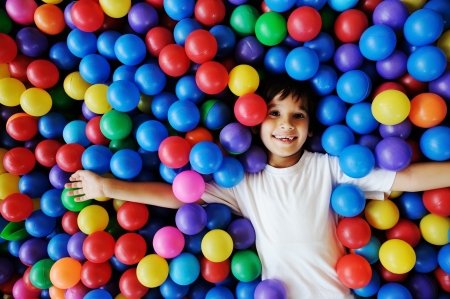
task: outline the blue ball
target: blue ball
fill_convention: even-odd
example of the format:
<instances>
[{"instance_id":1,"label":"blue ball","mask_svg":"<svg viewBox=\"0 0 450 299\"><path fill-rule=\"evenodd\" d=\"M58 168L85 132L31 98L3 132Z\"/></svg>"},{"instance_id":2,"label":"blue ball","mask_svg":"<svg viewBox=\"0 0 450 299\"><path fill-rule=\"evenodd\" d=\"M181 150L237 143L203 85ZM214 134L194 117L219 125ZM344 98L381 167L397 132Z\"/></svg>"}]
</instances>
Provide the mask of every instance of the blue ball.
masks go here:
<instances>
[{"instance_id":1,"label":"blue ball","mask_svg":"<svg viewBox=\"0 0 450 299\"><path fill-rule=\"evenodd\" d=\"M358 0L327 0L328 5L335 11L342 12L349 9L353 8L358 2Z\"/></svg>"},{"instance_id":2,"label":"blue ball","mask_svg":"<svg viewBox=\"0 0 450 299\"><path fill-rule=\"evenodd\" d=\"M211 289L210 289L206 295L205 299L234 299L234 295L233 294L228 288L221 286L216 286Z\"/></svg>"},{"instance_id":3,"label":"blue ball","mask_svg":"<svg viewBox=\"0 0 450 299\"><path fill-rule=\"evenodd\" d=\"M298 47L290 51L290 52L286 58L285 65L286 70L289 76L297 80L304 81L309 79L313 77L316 73L319 67L319 60L318 56L315 51L307 47Z\"/></svg>"},{"instance_id":4,"label":"blue ball","mask_svg":"<svg viewBox=\"0 0 450 299\"><path fill-rule=\"evenodd\" d=\"M103 56L96 54L89 54L82 58L80 62L79 69L80 74L85 81L91 84L97 84L106 82L109 78L111 69L109 63Z\"/></svg>"},{"instance_id":5,"label":"blue ball","mask_svg":"<svg viewBox=\"0 0 450 299\"><path fill-rule=\"evenodd\" d=\"M161 92L164 88L166 84L166 76L159 66L152 64L144 64L138 68L135 74L135 82L139 89L141 93L148 95L155 95Z\"/></svg>"},{"instance_id":6,"label":"blue ball","mask_svg":"<svg viewBox=\"0 0 450 299\"><path fill-rule=\"evenodd\" d=\"M192 169L196 171L201 174L211 174L219 169L222 163L223 159L223 155L221 150L218 145L213 142L207 141L203 141L198 143L193 146L190 152L189 159Z\"/></svg>"},{"instance_id":7,"label":"blue ball","mask_svg":"<svg viewBox=\"0 0 450 299\"><path fill-rule=\"evenodd\" d=\"M350 128L344 125L337 124L329 127L324 131L321 138L321 142L323 147L325 151L331 155L339 156L342 150L348 146L355 143L355 138L353 133Z\"/></svg>"},{"instance_id":8,"label":"blue ball","mask_svg":"<svg viewBox=\"0 0 450 299\"><path fill-rule=\"evenodd\" d=\"M189 290L189 285L182 286L174 282L169 276L159 287L161 294L164 298L179 299L180 299L184 298L187 294Z\"/></svg>"},{"instance_id":9,"label":"blue ball","mask_svg":"<svg viewBox=\"0 0 450 299\"><path fill-rule=\"evenodd\" d=\"M92 145L87 148L83 153L81 159L82 164L84 169L92 171L100 175L107 173L110 169L110 162L113 154L109 148L105 146L101 145Z\"/></svg>"},{"instance_id":10,"label":"blue ball","mask_svg":"<svg viewBox=\"0 0 450 299\"><path fill-rule=\"evenodd\" d=\"M136 66L121 65L114 71L113 76L112 78L113 82L121 80L126 80L132 82L134 82L135 78L135 74L137 70Z\"/></svg>"},{"instance_id":11,"label":"blue ball","mask_svg":"<svg viewBox=\"0 0 450 299\"><path fill-rule=\"evenodd\" d=\"M401 217L406 218L412 220L418 220L422 218L429 213L425 206L423 202L422 196L422 192L403 192L396 201L397 206L399 210Z\"/></svg>"},{"instance_id":12,"label":"blue ball","mask_svg":"<svg viewBox=\"0 0 450 299\"><path fill-rule=\"evenodd\" d=\"M221 165L219 169L215 172L213 174L214 181L220 186L224 188L231 188L235 186L243 179L244 175L244 169L241 163L237 159L229 157L224 157Z\"/></svg>"},{"instance_id":13,"label":"blue ball","mask_svg":"<svg viewBox=\"0 0 450 299\"><path fill-rule=\"evenodd\" d=\"M3 230L9 222L0 215L0 230L3 231ZM0 244L5 242L6 240L0 237Z\"/></svg>"},{"instance_id":14,"label":"blue ball","mask_svg":"<svg viewBox=\"0 0 450 299\"><path fill-rule=\"evenodd\" d=\"M80 59L73 54L69 49L66 42L64 41L55 43L50 49L49 52L49 58L51 62L55 64L58 69L69 71L75 69L79 64Z\"/></svg>"},{"instance_id":15,"label":"blue ball","mask_svg":"<svg viewBox=\"0 0 450 299\"><path fill-rule=\"evenodd\" d=\"M413 299L413 298L409 290L404 286L398 283L393 282L389 282L380 287L377 297L379 299Z\"/></svg>"},{"instance_id":16,"label":"blue ball","mask_svg":"<svg viewBox=\"0 0 450 299\"><path fill-rule=\"evenodd\" d=\"M97 44L98 52L104 57L109 60L117 60L116 53L115 55L114 48L115 44L117 40L121 35L119 32L111 30L104 32L100 34L97 40Z\"/></svg>"},{"instance_id":17,"label":"blue ball","mask_svg":"<svg viewBox=\"0 0 450 299\"><path fill-rule=\"evenodd\" d=\"M285 12L289 10L295 5L297 0L286 0L282 1L278 0L267 0L265 1L268 8L270 8L270 10L280 13Z\"/></svg>"},{"instance_id":18,"label":"blue ball","mask_svg":"<svg viewBox=\"0 0 450 299\"><path fill-rule=\"evenodd\" d=\"M362 145L357 144L353 144L348 146L342 150L339 156L339 164L343 172L348 176L352 178L361 178L369 174L373 169L375 165L375 159L374 155L370 149Z\"/></svg>"},{"instance_id":19,"label":"blue ball","mask_svg":"<svg viewBox=\"0 0 450 299\"><path fill-rule=\"evenodd\" d=\"M43 213L50 217L59 217L64 215L67 210L62 203L61 198L62 190L56 189L51 189L47 191L41 196L40 202L40 206Z\"/></svg>"},{"instance_id":20,"label":"blue ball","mask_svg":"<svg viewBox=\"0 0 450 299\"><path fill-rule=\"evenodd\" d=\"M197 85L194 75L187 75L180 78L176 84L175 89L175 93L179 100L185 100L190 101L196 104L202 102L205 97L205 93L203 93Z\"/></svg>"},{"instance_id":21,"label":"blue ball","mask_svg":"<svg viewBox=\"0 0 450 299\"><path fill-rule=\"evenodd\" d=\"M171 184L174 182L173 181L178 174L185 170L190 170L190 165L189 163L181 168L175 168L177 169L167 167L167 166L162 163L160 163L159 167L159 171L160 175L167 183Z\"/></svg>"},{"instance_id":22,"label":"blue ball","mask_svg":"<svg viewBox=\"0 0 450 299\"><path fill-rule=\"evenodd\" d=\"M224 204L216 203L211 203L204 208L207 216L207 220L206 227L210 230L219 229L224 230L228 227L231 222L232 217L230 208Z\"/></svg>"},{"instance_id":23,"label":"blue ball","mask_svg":"<svg viewBox=\"0 0 450 299\"><path fill-rule=\"evenodd\" d=\"M318 56L319 60L319 62L326 62L330 60L334 55L335 51L335 44L334 40L330 34L323 32L319 32L319 34L313 39L304 43L303 46L311 49L315 51Z\"/></svg>"},{"instance_id":24,"label":"blue ball","mask_svg":"<svg viewBox=\"0 0 450 299\"><path fill-rule=\"evenodd\" d=\"M325 65L320 65L318 70L314 76L309 80L313 89L318 96L324 96L332 93L335 89L338 79L336 71L331 66Z\"/></svg>"},{"instance_id":25,"label":"blue ball","mask_svg":"<svg viewBox=\"0 0 450 299\"><path fill-rule=\"evenodd\" d=\"M161 142L169 136L167 128L160 122L155 120L149 120L142 123L138 128L136 132L136 139L139 145L145 150L152 152L158 151L159 145L160 147Z\"/></svg>"},{"instance_id":26,"label":"blue ball","mask_svg":"<svg viewBox=\"0 0 450 299\"><path fill-rule=\"evenodd\" d=\"M264 59L264 66L266 70L269 74L282 74L286 73L285 62L290 50L286 47L282 46L272 46L266 53Z\"/></svg>"},{"instance_id":27,"label":"blue ball","mask_svg":"<svg viewBox=\"0 0 450 299\"><path fill-rule=\"evenodd\" d=\"M138 114L132 118L132 129L131 133L134 138L136 138L136 134L138 129L140 125L147 121L152 120L153 120L153 117L151 115L144 113L140 114Z\"/></svg>"},{"instance_id":28,"label":"blue ball","mask_svg":"<svg viewBox=\"0 0 450 299\"><path fill-rule=\"evenodd\" d=\"M185 245L184 249L185 251L195 255L200 253L202 252L201 247L201 245L203 238L209 230L205 227L201 232L193 235L184 235L185 239Z\"/></svg>"},{"instance_id":29,"label":"blue ball","mask_svg":"<svg viewBox=\"0 0 450 299\"><path fill-rule=\"evenodd\" d=\"M170 125L176 130L180 132L188 132L194 129L198 124L200 120L200 112L197 106L193 102L189 101L175 101L170 107L168 111L168 120Z\"/></svg>"},{"instance_id":30,"label":"blue ball","mask_svg":"<svg viewBox=\"0 0 450 299\"><path fill-rule=\"evenodd\" d=\"M177 20L175 21L180 21L183 19L191 17L194 12L195 2L195 0L164 0L164 9L168 16L172 19Z\"/></svg>"},{"instance_id":31,"label":"blue ball","mask_svg":"<svg viewBox=\"0 0 450 299\"><path fill-rule=\"evenodd\" d=\"M177 44L183 46L185 45L185 41L188 35L192 32L196 30L202 29L202 25L196 20L189 18L185 18L181 20L175 25L175 26L173 30L173 36L176 43Z\"/></svg>"},{"instance_id":32,"label":"blue ball","mask_svg":"<svg viewBox=\"0 0 450 299\"><path fill-rule=\"evenodd\" d=\"M70 52L75 56L79 58L82 58L89 54L93 54L97 52L97 38L94 33L90 32L85 32L78 29L73 29L67 36L67 46Z\"/></svg>"},{"instance_id":33,"label":"blue ball","mask_svg":"<svg viewBox=\"0 0 450 299\"><path fill-rule=\"evenodd\" d=\"M441 14L442 17L444 21L444 26L443 31L447 31L450 27L450 4L448 1L444 0L439 0L435 1L430 1L426 2L423 8L430 9L431 9Z\"/></svg>"},{"instance_id":34,"label":"blue ball","mask_svg":"<svg viewBox=\"0 0 450 299\"><path fill-rule=\"evenodd\" d=\"M34 170L26 174L25 174L20 178L18 186L20 193L26 194L31 198L40 198L45 192L51 188L51 186L48 175L43 173L39 171Z\"/></svg>"},{"instance_id":35,"label":"blue ball","mask_svg":"<svg viewBox=\"0 0 450 299\"><path fill-rule=\"evenodd\" d=\"M403 27L403 31L405 39L411 44L417 46L424 46L429 45L433 43L439 38L443 31L444 25L444 21L440 13L434 10L430 9L423 8L418 10L414 12L407 18L405 23Z\"/></svg>"},{"instance_id":36,"label":"blue ball","mask_svg":"<svg viewBox=\"0 0 450 299\"><path fill-rule=\"evenodd\" d=\"M52 233L56 226L56 218L50 217L43 213L42 210L35 210L25 221L25 228L28 233L32 236L38 238L45 237Z\"/></svg>"},{"instance_id":37,"label":"blue ball","mask_svg":"<svg viewBox=\"0 0 450 299\"><path fill-rule=\"evenodd\" d=\"M169 266L169 273L170 277L175 283L179 285L186 286L191 284L199 277L200 271L200 264L197 258L193 254L185 252L182 252L171 260Z\"/></svg>"},{"instance_id":38,"label":"blue ball","mask_svg":"<svg viewBox=\"0 0 450 299\"><path fill-rule=\"evenodd\" d=\"M354 252L359 255L360 255L366 259L369 263L369 264L373 264L379 260L379 250L381 246L381 243L378 238L372 235L369 242L364 246L360 248L354 249Z\"/></svg>"},{"instance_id":39,"label":"blue ball","mask_svg":"<svg viewBox=\"0 0 450 299\"><path fill-rule=\"evenodd\" d=\"M360 50L363 56L367 59L375 61L381 60L387 58L395 49L397 42L397 38L394 31L389 26L381 24L377 24L371 26L364 31L360 38L359 43Z\"/></svg>"},{"instance_id":40,"label":"blue ball","mask_svg":"<svg viewBox=\"0 0 450 299\"><path fill-rule=\"evenodd\" d=\"M211 130L217 130L222 128L229 123L232 113L230 109L226 103L222 101L218 100L208 100L202 105L200 109L201 115L201 121L203 125L207 128Z\"/></svg>"},{"instance_id":41,"label":"blue ball","mask_svg":"<svg viewBox=\"0 0 450 299\"><path fill-rule=\"evenodd\" d=\"M84 299L110 299L114 298L105 290L101 289L96 289L88 292L83 298Z\"/></svg>"},{"instance_id":42,"label":"blue ball","mask_svg":"<svg viewBox=\"0 0 450 299\"><path fill-rule=\"evenodd\" d=\"M216 56L219 57L224 57L229 55L233 53L236 42L236 37L234 32L230 27L223 25L217 25L212 27L209 31L215 38L217 42L218 46L218 48Z\"/></svg>"},{"instance_id":43,"label":"blue ball","mask_svg":"<svg viewBox=\"0 0 450 299\"><path fill-rule=\"evenodd\" d=\"M440 77L444 72L446 68L446 56L444 52L439 48L435 46L423 46L414 51L408 58L407 63L407 69L409 74L415 79L419 81L426 82L432 81Z\"/></svg>"},{"instance_id":44,"label":"blue ball","mask_svg":"<svg viewBox=\"0 0 450 299\"><path fill-rule=\"evenodd\" d=\"M368 134L372 132L378 128L379 124L377 120L373 116L371 108L371 104L366 102L363 102L352 105L348 110L346 116L346 122L348 126L356 133L361 135Z\"/></svg>"},{"instance_id":45,"label":"blue ball","mask_svg":"<svg viewBox=\"0 0 450 299\"><path fill-rule=\"evenodd\" d=\"M85 121L79 120L75 120L70 122L64 127L63 134L62 133L65 143L69 144L70 143L76 143L81 145L84 147L88 146L91 143L86 134L86 127L87 123Z\"/></svg>"},{"instance_id":46,"label":"blue ball","mask_svg":"<svg viewBox=\"0 0 450 299\"><path fill-rule=\"evenodd\" d=\"M18 240L8 241L7 245L8 251L11 255L15 257L19 257L19 253L21 246L29 239L21 239L23 240Z\"/></svg>"},{"instance_id":47,"label":"blue ball","mask_svg":"<svg viewBox=\"0 0 450 299\"><path fill-rule=\"evenodd\" d=\"M134 83L134 81L120 80L112 83L108 88L107 93L107 97L108 101L112 108L118 111L123 112L127 112L131 111L136 108L139 103L140 99L140 93L138 87Z\"/></svg>"},{"instance_id":48,"label":"blue ball","mask_svg":"<svg viewBox=\"0 0 450 299\"><path fill-rule=\"evenodd\" d=\"M370 78L367 74L360 70L350 70L340 76L337 82L336 89L338 96L345 102L353 104L361 102L369 96L372 88L372 83Z\"/></svg>"},{"instance_id":49,"label":"blue ball","mask_svg":"<svg viewBox=\"0 0 450 299\"><path fill-rule=\"evenodd\" d=\"M334 95L327 95L319 100L317 104L316 111L316 117L319 122L326 126L330 126L341 122L345 119L347 112L347 107L344 101L341 100L338 96Z\"/></svg>"},{"instance_id":50,"label":"blue ball","mask_svg":"<svg viewBox=\"0 0 450 299\"><path fill-rule=\"evenodd\" d=\"M381 280L379 274L372 267L372 276L370 281L367 285L362 288L356 289L353 290L356 295L363 297L369 297L375 295L378 291L380 287L381 283Z\"/></svg>"},{"instance_id":51,"label":"blue ball","mask_svg":"<svg viewBox=\"0 0 450 299\"><path fill-rule=\"evenodd\" d=\"M365 204L365 197L363 193L360 188L355 185L351 184L342 184L335 188L332 193L331 198L331 205L334 211L338 214L345 217L354 217L360 214L364 210Z\"/></svg>"},{"instance_id":52,"label":"blue ball","mask_svg":"<svg viewBox=\"0 0 450 299\"><path fill-rule=\"evenodd\" d=\"M327 2L326 0L297 0L296 5L298 7L305 6L309 6L314 8L319 11ZM237 298L240 299L242 298Z\"/></svg>"},{"instance_id":53,"label":"blue ball","mask_svg":"<svg viewBox=\"0 0 450 299\"><path fill-rule=\"evenodd\" d=\"M140 147L138 150L138 152L142 159L143 163L143 169L154 171L152 170L159 170L160 160L157 151L151 152L152 151L147 151Z\"/></svg>"},{"instance_id":54,"label":"blue ball","mask_svg":"<svg viewBox=\"0 0 450 299\"><path fill-rule=\"evenodd\" d=\"M438 265L438 254L437 250L434 246L429 243L425 241L421 241L419 244L414 247L414 249L416 256L416 262L414 266L414 271L421 273L429 273L435 269Z\"/></svg>"},{"instance_id":55,"label":"blue ball","mask_svg":"<svg viewBox=\"0 0 450 299\"><path fill-rule=\"evenodd\" d=\"M68 252L67 247L68 242L71 237L72 236L66 233L60 233L62 234L58 234L52 238L49 242L47 246L47 252L49 256L52 260L56 261L62 258L70 256Z\"/></svg>"},{"instance_id":56,"label":"blue ball","mask_svg":"<svg viewBox=\"0 0 450 299\"><path fill-rule=\"evenodd\" d=\"M168 111L171 105L178 100L177 95L176 97L174 93L164 91L154 96L151 103L151 109L153 114L158 120L163 121L167 121L167 117Z\"/></svg>"},{"instance_id":57,"label":"blue ball","mask_svg":"<svg viewBox=\"0 0 450 299\"><path fill-rule=\"evenodd\" d=\"M245 282L239 281L237 285L236 286L236 299L254 299L254 293L256 288L261 281L260 277L250 282Z\"/></svg>"},{"instance_id":58,"label":"blue ball","mask_svg":"<svg viewBox=\"0 0 450 299\"><path fill-rule=\"evenodd\" d=\"M136 151L129 149L122 149L114 153L110 161L110 169L114 176L120 179L126 180L131 179L135 177L139 174L142 169L142 159Z\"/></svg>"},{"instance_id":59,"label":"blue ball","mask_svg":"<svg viewBox=\"0 0 450 299\"><path fill-rule=\"evenodd\" d=\"M435 161L444 161L450 159L450 128L443 126L437 126L427 129L423 134L420 139L420 148L423 154L428 158Z\"/></svg>"},{"instance_id":60,"label":"blue ball","mask_svg":"<svg viewBox=\"0 0 450 299\"><path fill-rule=\"evenodd\" d=\"M203 299L205 298L208 291L215 285L207 281L201 277L198 278L190 287L187 297L191 299Z\"/></svg>"},{"instance_id":61,"label":"blue ball","mask_svg":"<svg viewBox=\"0 0 450 299\"><path fill-rule=\"evenodd\" d=\"M448 245L445 245L439 249L437 257L438 259L438 263L439 265L446 274L450 273L450 244L446 244Z\"/></svg>"},{"instance_id":62,"label":"blue ball","mask_svg":"<svg viewBox=\"0 0 450 299\"><path fill-rule=\"evenodd\" d=\"M120 62L126 65L130 65L132 66L137 65L143 61L146 55L146 48L145 44L142 39L138 36L133 34L126 34L119 37L116 41L114 47L114 51L117 58Z\"/></svg>"},{"instance_id":63,"label":"blue ball","mask_svg":"<svg viewBox=\"0 0 450 299\"><path fill-rule=\"evenodd\" d=\"M68 122L65 117L61 114L56 112L50 112L39 118L38 123L38 129L40 134L44 137L48 139L59 139L63 134L64 129Z\"/></svg>"}]
</instances>

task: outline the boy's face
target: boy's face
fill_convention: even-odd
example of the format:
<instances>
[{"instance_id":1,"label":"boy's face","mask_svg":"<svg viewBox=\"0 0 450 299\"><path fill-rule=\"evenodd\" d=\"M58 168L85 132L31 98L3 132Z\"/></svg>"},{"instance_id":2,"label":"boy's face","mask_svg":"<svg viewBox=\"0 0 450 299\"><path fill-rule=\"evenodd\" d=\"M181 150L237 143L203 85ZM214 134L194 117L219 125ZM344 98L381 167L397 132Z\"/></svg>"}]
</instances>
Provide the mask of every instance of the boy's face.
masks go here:
<instances>
[{"instance_id":1,"label":"boy's face","mask_svg":"<svg viewBox=\"0 0 450 299\"><path fill-rule=\"evenodd\" d=\"M282 100L279 99L279 94L267 104L268 111L266 117L260 126L259 131L261 139L268 151L268 164L274 167L288 167L297 163L301 154L301 149L307 138L313 135L309 130L309 124L310 120L307 112L303 105L302 99L297 101L290 95Z\"/></svg>"}]
</instances>

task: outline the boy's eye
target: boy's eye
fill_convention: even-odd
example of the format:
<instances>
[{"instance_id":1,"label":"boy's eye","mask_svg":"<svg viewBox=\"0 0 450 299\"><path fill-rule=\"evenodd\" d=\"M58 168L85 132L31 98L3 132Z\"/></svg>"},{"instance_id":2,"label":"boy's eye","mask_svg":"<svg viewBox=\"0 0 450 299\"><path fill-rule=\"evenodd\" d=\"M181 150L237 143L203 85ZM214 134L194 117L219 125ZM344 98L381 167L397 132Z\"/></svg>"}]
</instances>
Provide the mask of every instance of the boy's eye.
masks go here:
<instances>
[{"instance_id":1,"label":"boy's eye","mask_svg":"<svg viewBox=\"0 0 450 299\"><path fill-rule=\"evenodd\" d=\"M279 112L277 111L271 111L270 110L269 115L274 116L279 116Z\"/></svg>"},{"instance_id":2,"label":"boy's eye","mask_svg":"<svg viewBox=\"0 0 450 299\"><path fill-rule=\"evenodd\" d=\"M296 113L298 114L294 114L294 118L305 118L306 116L302 113Z\"/></svg>"}]
</instances>

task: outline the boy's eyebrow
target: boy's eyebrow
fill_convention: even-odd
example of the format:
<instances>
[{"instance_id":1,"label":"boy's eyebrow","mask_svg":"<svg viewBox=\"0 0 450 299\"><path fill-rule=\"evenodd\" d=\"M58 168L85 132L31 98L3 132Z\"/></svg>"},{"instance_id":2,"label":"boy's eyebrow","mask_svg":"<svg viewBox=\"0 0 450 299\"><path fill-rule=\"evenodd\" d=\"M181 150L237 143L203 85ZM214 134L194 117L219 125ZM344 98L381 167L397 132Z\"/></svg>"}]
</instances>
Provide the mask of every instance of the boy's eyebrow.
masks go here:
<instances>
[{"instance_id":1,"label":"boy's eyebrow","mask_svg":"<svg viewBox=\"0 0 450 299\"><path fill-rule=\"evenodd\" d=\"M267 109L269 109L279 106L279 104L272 104L274 103L270 104L267 106ZM299 109L303 111L308 112L308 110L302 105L298 107Z\"/></svg>"}]
</instances>

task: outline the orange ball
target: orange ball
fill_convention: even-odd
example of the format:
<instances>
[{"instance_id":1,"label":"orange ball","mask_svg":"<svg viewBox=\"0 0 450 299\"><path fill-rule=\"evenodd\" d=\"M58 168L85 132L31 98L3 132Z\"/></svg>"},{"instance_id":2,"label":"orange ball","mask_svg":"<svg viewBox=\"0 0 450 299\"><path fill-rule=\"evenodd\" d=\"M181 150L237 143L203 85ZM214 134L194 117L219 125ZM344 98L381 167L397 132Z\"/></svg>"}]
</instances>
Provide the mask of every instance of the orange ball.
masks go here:
<instances>
[{"instance_id":1,"label":"orange ball","mask_svg":"<svg viewBox=\"0 0 450 299\"><path fill-rule=\"evenodd\" d=\"M61 289L57 288L54 286L53 286L49 288L49 294L51 299L64 299L65 297L65 289Z\"/></svg>"},{"instance_id":2,"label":"orange ball","mask_svg":"<svg viewBox=\"0 0 450 299\"><path fill-rule=\"evenodd\" d=\"M67 289L76 285L80 281L81 275L81 270L82 266L80 262L74 259L69 257L64 258L60 259L54 263L50 271L50 279L52 283L56 288L61 289Z\"/></svg>"},{"instance_id":3,"label":"orange ball","mask_svg":"<svg viewBox=\"0 0 450 299\"><path fill-rule=\"evenodd\" d=\"M352 253L343 256L339 260L336 266L336 270L338 278L343 284L349 288L358 289L366 286L370 281L372 277L372 270L370 265L368 261L363 257L357 254Z\"/></svg>"},{"instance_id":4,"label":"orange ball","mask_svg":"<svg viewBox=\"0 0 450 299\"><path fill-rule=\"evenodd\" d=\"M447 112L447 107L446 103L444 99L438 95L433 93L421 93L413 98L411 101L411 107L409 115L409 118L413 124L419 127L424 128L430 128L439 124L443 121L446 116Z\"/></svg>"},{"instance_id":5,"label":"orange ball","mask_svg":"<svg viewBox=\"0 0 450 299\"><path fill-rule=\"evenodd\" d=\"M64 18L64 14L60 8L53 4L44 4L39 6L36 10L34 14L34 20L37 27L43 32L50 35L55 35L61 33L64 29L66 25Z\"/></svg>"},{"instance_id":6,"label":"orange ball","mask_svg":"<svg viewBox=\"0 0 450 299\"><path fill-rule=\"evenodd\" d=\"M203 141L208 141L213 142L213 137L211 132L207 129L199 126L192 130L186 133L185 138L189 143L192 147L196 144Z\"/></svg>"}]
</instances>

